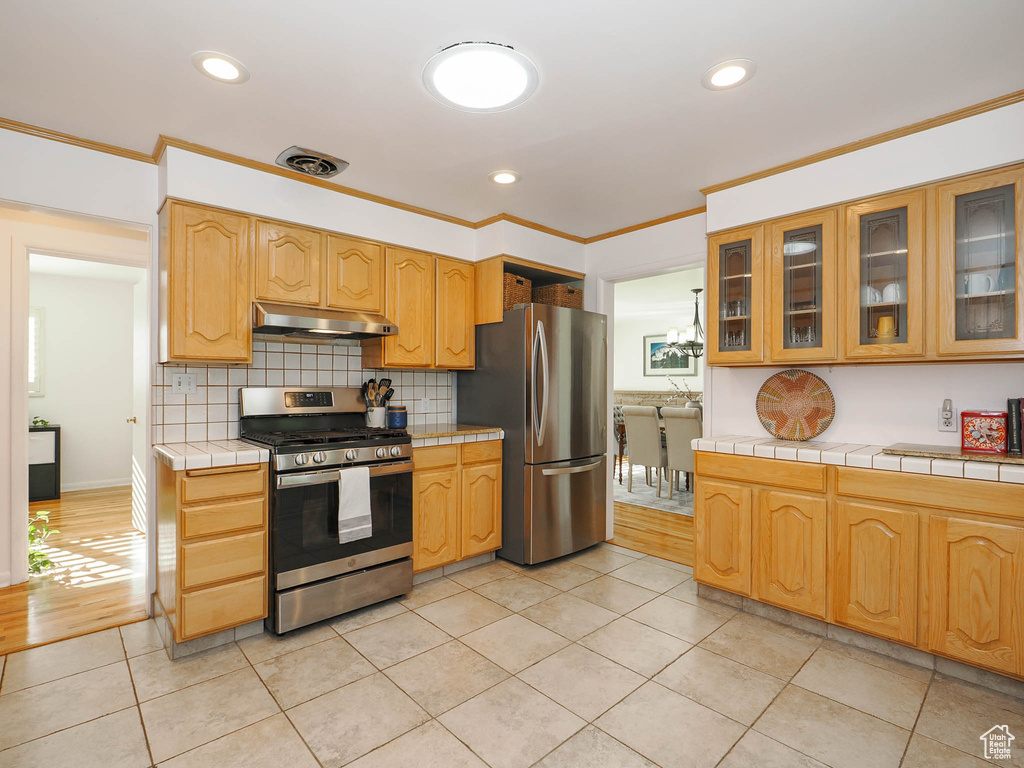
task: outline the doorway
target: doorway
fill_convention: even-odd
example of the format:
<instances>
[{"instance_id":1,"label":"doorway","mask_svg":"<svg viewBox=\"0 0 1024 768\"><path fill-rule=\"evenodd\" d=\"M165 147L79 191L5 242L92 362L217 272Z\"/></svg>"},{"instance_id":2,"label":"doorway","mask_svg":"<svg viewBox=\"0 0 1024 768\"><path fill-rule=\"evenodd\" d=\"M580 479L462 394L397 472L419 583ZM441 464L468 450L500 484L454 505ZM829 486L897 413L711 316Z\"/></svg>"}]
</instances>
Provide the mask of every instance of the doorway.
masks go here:
<instances>
[{"instance_id":1,"label":"doorway","mask_svg":"<svg viewBox=\"0 0 1024 768\"><path fill-rule=\"evenodd\" d=\"M28 444L26 462L28 509L12 510L12 536L28 531L27 580L0 591L0 654L146 618L148 614L147 551L149 444L148 398L151 342L148 233L115 225L19 211L0 211L25 236L23 254L11 254L25 259L26 301L14 310L25 314Z\"/></svg>"},{"instance_id":2,"label":"doorway","mask_svg":"<svg viewBox=\"0 0 1024 768\"><path fill-rule=\"evenodd\" d=\"M614 284L613 383L614 475L612 479L615 543L668 559L692 562L693 509L692 468L693 455L687 436L700 437L703 423L704 357L685 344L686 340L703 341L693 316L704 317L702 295L693 291L704 287L704 266L696 266L664 274L621 281ZM665 420L677 414L661 412L665 408L684 408L683 422ZM644 408L646 413L626 416L622 408ZM630 424L633 428L632 452L630 448Z\"/></svg>"}]
</instances>

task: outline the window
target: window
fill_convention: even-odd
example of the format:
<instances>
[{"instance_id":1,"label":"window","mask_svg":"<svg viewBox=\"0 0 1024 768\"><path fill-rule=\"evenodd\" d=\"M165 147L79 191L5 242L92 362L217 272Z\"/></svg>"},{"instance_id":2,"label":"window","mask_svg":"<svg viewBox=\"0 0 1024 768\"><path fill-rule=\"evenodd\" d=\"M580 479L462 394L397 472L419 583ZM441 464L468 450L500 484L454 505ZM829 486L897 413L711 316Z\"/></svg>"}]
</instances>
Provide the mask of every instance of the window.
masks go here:
<instances>
[{"instance_id":1,"label":"window","mask_svg":"<svg viewBox=\"0 0 1024 768\"><path fill-rule=\"evenodd\" d=\"M28 331L29 338L28 351L28 389L30 397L42 397L44 393L44 309L40 307L32 307L29 312Z\"/></svg>"}]
</instances>

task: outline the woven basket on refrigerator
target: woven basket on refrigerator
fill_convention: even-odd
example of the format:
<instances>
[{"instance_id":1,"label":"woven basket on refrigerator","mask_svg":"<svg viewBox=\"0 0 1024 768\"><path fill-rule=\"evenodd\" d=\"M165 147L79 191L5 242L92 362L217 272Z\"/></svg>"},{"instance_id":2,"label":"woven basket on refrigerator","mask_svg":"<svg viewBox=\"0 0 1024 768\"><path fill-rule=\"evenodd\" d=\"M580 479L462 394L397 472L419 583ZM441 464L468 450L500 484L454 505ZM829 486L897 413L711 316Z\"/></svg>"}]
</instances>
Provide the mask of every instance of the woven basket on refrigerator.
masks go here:
<instances>
[{"instance_id":1,"label":"woven basket on refrigerator","mask_svg":"<svg viewBox=\"0 0 1024 768\"><path fill-rule=\"evenodd\" d=\"M531 280L509 273L504 273L503 294L503 310L509 310L518 304L525 304L531 302Z\"/></svg>"},{"instance_id":2,"label":"woven basket on refrigerator","mask_svg":"<svg viewBox=\"0 0 1024 768\"><path fill-rule=\"evenodd\" d=\"M583 309L583 288L577 288L562 284L555 284L533 288L532 297L532 302L568 308Z\"/></svg>"}]
</instances>

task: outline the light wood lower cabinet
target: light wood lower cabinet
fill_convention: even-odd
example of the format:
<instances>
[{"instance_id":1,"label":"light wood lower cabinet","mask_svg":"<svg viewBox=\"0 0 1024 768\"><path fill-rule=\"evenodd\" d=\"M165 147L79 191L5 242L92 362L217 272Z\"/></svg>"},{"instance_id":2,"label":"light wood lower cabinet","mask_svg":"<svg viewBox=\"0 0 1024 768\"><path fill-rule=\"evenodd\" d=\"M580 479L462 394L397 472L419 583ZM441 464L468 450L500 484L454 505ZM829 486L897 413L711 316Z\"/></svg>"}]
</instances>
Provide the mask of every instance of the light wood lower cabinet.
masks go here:
<instances>
[{"instance_id":1,"label":"light wood lower cabinet","mask_svg":"<svg viewBox=\"0 0 1024 768\"><path fill-rule=\"evenodd\" d=\"M930 520L929 563L931 588L929 612L931 648L940 653L1012 674L1024 675L1024 551L1024 529L985 522L934 516Z\"/></svg>"},{"instance_id":2,"label":"light wood lower cabinet","mask_svg":"<svg viewBox=\"0 0 1024 768\"><path fill-rule=\"evenodd\" d=\"M414 449L413 500L413 564L417 573L498 549L501 545L501 440L422 448Z\"/></svg>"},{"instance_id":3,"label":"light wood lower cabinet","mask_svg":"<svg viewBox=\"0 0 1024 768\"><path fill-rule=\"evenodd\" d=\"M173 629L175 641L181 642L264 618L267 614L268 591L267 469L263 464L193 470L175 471L158 462L157 539L158 563L157 597Z\"/></svg>"},{"instance_id":4,"label":"light wood lower cabinet","mask_svg":"<svg viewBox=\"0 0 1024 768\"><path fill-rule=\"evenodd\" d=\"M758 599L812 616L824 619L826 604L826 503L824 497L765 490L759 493L759 513L757 540L756 594Z\"/></svg>"},{"instance_id":5,"label":"light wood lower cabinet","mask_svg":"<svg viewBox=\"0 0 1024 768\"><path fill-rule=\"evenodd\" d=\"M751 595L752 574L751 535L753 490L747 486L702 479L696 486L695 509L701 510L694 520L695 554L695 574L700 581L747 596Z\"/></svg>"},{"instance_id":6,"label":"light wood lower cabinet","mask_svg":"<svg viewBox=\"0 0 1024 768\"><path fill-rule=\"evenodd\" d=\"M705 584L977 666L1024 678L1024 486L1012 484L698 452L696 457L695 534L695 579Z\"/></svg>"}]
</instances>

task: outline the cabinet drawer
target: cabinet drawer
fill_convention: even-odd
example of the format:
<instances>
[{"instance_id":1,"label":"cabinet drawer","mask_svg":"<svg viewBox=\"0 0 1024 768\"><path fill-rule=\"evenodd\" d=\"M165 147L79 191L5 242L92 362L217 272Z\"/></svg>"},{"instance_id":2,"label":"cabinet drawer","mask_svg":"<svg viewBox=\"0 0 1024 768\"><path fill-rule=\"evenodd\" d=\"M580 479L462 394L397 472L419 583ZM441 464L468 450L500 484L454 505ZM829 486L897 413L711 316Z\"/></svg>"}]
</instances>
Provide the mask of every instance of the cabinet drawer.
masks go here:
<instances>
[{"instance_id":1,"label":"cabinet drawer","mask_svg":"<svg viewBox=\"0 0 1024 768\"><path fill-rule=\"evenodd\" d=\"M266 575L255 578L181 595L181 613L178 626L181 641L265 618L267 613L267 584Z\"/></svg>"},{"instance_id":2,"label":"cabinet drawer","mask_svg":"<svg viewBox=\"0 0 1024 768\"><path fill-rule=\"evenodd\" d=\"M181 550L181 589L188 589L211 583L261 572L266 570L266 534L261 531L241 535L182 545Z\"/></svg>"},{"instance_id":3,"label":"cabinet drawer","mask_svg":"<svg viewBox=\"0 0 1024 768\"><path fill-rule=\"evenodd\" d=\"M453 445L418 448L413 451L414 470L429 469L456 465L458 458L458 445Z\"/></svg>"},{"instance_id":4,"label":"cabinet drawer","mask_svg":"<svg viewBox=\"0 0 1024 768\"><path fill-rule=\"evenodd\" d=\"M714 453L700 451L696 452L696 471L698 475L763 485L777 486L801 490L824 492L825 488L826 467L822 465L766 458Z\"/></svg>"},{"instance_id":5,"label":"cabinet drawer","mask_svg":"<svg viewBox=\"0 0 1024 768\"><path fill-rule=\"evenodd\" d=\"M189 503L207 501L223 498L261 494L266 493L266 468L262 465L245 465L247 466L217 470L201 470L187 471L182 481L182 503Z\"/></svg>"},{"instance_id":6,"label":"cabinet drawer","mask_svg":"<svg viewBox=\"0 0 1024 768\"><path fill-rule=\"evenodd\" d=\"M206 506L187 507L182 509L182 526L181 535L183 539L226 533L242 529L263 526L265 522L265 498L259 497L227 502Z\"/></svg>"},{"instance_id":7,"label":"cabinet drawer","mask_svg":"<svg viewBox=\"0 0 1024 768\"><path fill-rule=\"evenodd\" d=\"M492 440L490 441L471 443L466 443L462 445L462 460L464 464L492 461L500 460L502 451L502 440Z\"/></svg>"}]
</instances>

